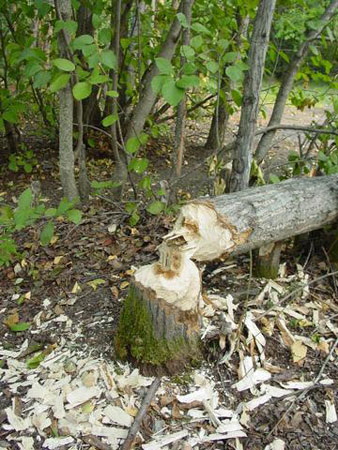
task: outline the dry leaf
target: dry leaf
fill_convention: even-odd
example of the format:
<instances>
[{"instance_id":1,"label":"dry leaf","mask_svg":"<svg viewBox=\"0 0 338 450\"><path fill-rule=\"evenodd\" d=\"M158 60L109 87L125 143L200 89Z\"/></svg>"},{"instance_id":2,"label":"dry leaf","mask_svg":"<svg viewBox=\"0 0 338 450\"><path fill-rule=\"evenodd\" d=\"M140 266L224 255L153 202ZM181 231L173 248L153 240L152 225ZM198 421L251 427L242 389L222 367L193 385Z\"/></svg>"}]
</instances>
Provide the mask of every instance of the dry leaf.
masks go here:
<instances>
[{"instance_id":1,"label":"dry leaf","mask_svg":"<svg viewBox=\"0 0 338 450\"><path fill-rule=\"evenodd\" d=\"M15 311L4 319L3 323L9 327L9 328L14 325L18 323L19 321L19 315L17 311Z\"/></svg>"},{"instance_id":2,"label":"dry leaf","mask_svg":"<svg viewBox=\"0 0 338 450\"><path fill-rule=\"evenodd\" d=\"M75 282L75 283L72 289L71 293L76 294L80 292L81 292L81 288L79 284L77 283L79 282Z\"/></svg>"},{"instance_id":3,"label":"dry leaf","mask_svg":"<svg viewBox=\"0 0 338 450\"><path fill-rule=\"evenodd\" d=\"M300 341L295 341L291 346L291 350L293 361L294 363L298 364L302 362L306 356L307 352L307 347Z\"/></svg>"},{"instance_id":4,"label":"dry leaf","mask_svg":"<svg viewBox=\"0 0 338 450\"><path fill-rule=\"evenodd\" d=\"M120 288L121 290L127 288L129 286L129 282L127 281L125 281L120 284Z\"/></svg>"},{"instance_id":5,"label":"dry leaf","mask_svg":"<svg viewBox=\"0 0 338 450\"><path fill-rule=\"evenodd\" d=\"M56 256L54 259L53 263L56 265L59 264L64 257L63 255L59 255L61 256Z\"/></svg>"}]
</instances>

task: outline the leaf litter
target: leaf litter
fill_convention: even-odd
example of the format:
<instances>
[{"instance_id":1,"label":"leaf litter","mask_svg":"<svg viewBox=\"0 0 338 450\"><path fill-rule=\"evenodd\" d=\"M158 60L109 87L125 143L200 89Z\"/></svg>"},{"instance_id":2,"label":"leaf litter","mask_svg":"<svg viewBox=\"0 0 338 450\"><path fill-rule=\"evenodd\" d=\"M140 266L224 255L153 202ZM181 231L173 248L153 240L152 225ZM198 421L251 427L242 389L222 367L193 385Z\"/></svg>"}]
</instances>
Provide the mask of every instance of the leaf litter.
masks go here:
<instances>
[{"instance_id":1,"label":"leaf litter","mask_svg":"<svg viewBox=\"0 0 338 450\"><path fill-rule=\"evenodd\" d=\"M305 413L333 443L337 426L337 349L330 354L338 334L336 305L333 298L313 296L309 284L310 278L299 265L296 273L287 277L286 270L277 281L255 281L255 293L238 297L241 286L247 289L248 277L243 273L241 263L214 270L209 276L208 289L200 306L203 323L201 336L207 347L209 361L189 375L187 380L183 376L171 379L164 378L148 412L148 425L143 423L136 438L136 448L150 449L191 448L197 449L220 448L228 441L231 448L262 448L274 450L297 447L291 435L297 433L292 414ZM33 325L22 333L27 340L16 341L12 348L0 347L0 381L3 387L1 396L7 405L1 418L0 448L47 449L58 448L73 449L91 448L89 442L95 442L101 448L120 449L153 378L143 376L129 365L113 361L106 351L108 344L95 350L88 342L88 332L114 326L115 321L105 313L84 325L82 318L87 316L81 300L89 298L98 299L110 288L118 303L129 282L131 264L127 262L123 271L119 265L111 280L116 280L117 288L96 271L87 279L73 278L68 285L68 295L55 304L50 295L41 301L42 308L29 320ZM35 337L52 330L59 336L43 357L34 352L24 357ZM271 430L293 402L297 402L290 413L275 431L279 436L266 437L264 430ZM120 257L114 254L110 259L105 253L104 260L110 270ZM291 290L300 288L300 294L284 304L283 299ZM65 260L56 248L57 257L52 255L54 266L61 266ZM5 308L2 313L20 323L22 317ZM36 357L36 367L28 368L27 359ZM27 268L15 269L23 280ZM329 356L328 362L318 381L316 377ZM305 392L308 404L296 400ZM137 241L141 238L131 232L130 236ZM298 432L308 425L304 422ZM227 282L222 289L224 276Z\"/></svg>"}]
</instances>

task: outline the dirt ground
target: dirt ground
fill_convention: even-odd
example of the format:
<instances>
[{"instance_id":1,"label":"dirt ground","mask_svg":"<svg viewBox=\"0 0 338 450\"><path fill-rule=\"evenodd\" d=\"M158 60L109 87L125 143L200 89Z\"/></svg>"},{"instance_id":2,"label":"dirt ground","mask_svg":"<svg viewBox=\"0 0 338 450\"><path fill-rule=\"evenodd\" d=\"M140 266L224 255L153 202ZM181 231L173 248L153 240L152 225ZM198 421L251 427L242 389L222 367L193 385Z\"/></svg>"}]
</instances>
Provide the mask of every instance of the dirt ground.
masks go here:
<instances>
[{"instance_id":1,"label":"dirt ground","mask_svg":"<svg viewBox=\"0 0 338 450\"><path fill-rule=\"evenodd\" d=\"M83 209L83 221L77 226L61 220L56 225L56 239L47 248L39 245L40 223L16 234L22 256L1 271L0 280L0 449L120 449L130 423L114 416L108 404L134 418L152 379L142 376L126 363L116 362L112 345L120 311L135 269L156 260L156 248L173 224L174 216L156 217L142 212L140 224L131 228L124 210L104 196L92 198L90 204ZM333 271L320 232L297 243L285 242L279 278L274 282L250 277L250 261L247 256L201 267L203 274L203 341L205 345L205 363L198 369L176 377L164 378L141 425L134 448L153 449L291 449L337 449L338 425L336 414L338 378L337 349L338 326L337 278L330 276L318 282L312 281ZM35 179L42 183L42 195L47 205L54 205L60 195L55 142L30 136L26 144L35 150L38 164L31 174L14 173L3 167L0 174L1 203L13 204L20 193ZM203 147L209 123L188 122L186 162L184 167L188 170L209 154ZM182 179L180 186L182 199L213 193L213 181L206 164ZM298 145L297 131L280 133L266 163L270 167L286 164L288 152ZM168 154L171 144L166 138L150 144L150 158L154 167L161 168L160 180L168 170ZM318 108L301 112L289 107L282 123L310 125L312 120L320 121L324 111ZM252 370L267 377L242 390L236 386L246 363L253 363ZM89 164L90 176L95 179L109 178L111 167L109 160L93 158ZM222 321L226 315L237 328L249 317L253 317L263 341L252 331L249 318L239 334L222 335ZM44 397L56 393L64 398L65 411L58 415ZM71 393L81 388L96 389L94 396L73 404ZM26 331L12 332L8 324L12 320L31 324ZM232 117L226 141L230 141L236 130L239 117L237 113ZM236 337L236 347L227 363L220 363ZM45 359L32 368L30 360L42 352ZM295 293L284 305L283 298L295 289ZM295 356L295 342L303 356ZM106 369L110 377L101 375ZM36 394L36 385L43 394Z\"/></svg>"}]
</instances>

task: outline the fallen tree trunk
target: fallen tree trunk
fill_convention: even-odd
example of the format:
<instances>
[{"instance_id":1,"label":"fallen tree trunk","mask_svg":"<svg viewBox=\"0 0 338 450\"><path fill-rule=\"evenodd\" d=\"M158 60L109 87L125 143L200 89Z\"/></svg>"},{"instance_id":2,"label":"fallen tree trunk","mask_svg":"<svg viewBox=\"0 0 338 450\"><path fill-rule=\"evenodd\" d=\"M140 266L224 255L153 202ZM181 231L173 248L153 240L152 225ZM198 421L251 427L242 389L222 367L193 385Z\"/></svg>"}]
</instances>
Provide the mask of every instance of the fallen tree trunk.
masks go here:
<instances>
[{"instance_id":1,"label":"fallen tree trunk","mask_svg":"<svg viewBox=\"0 0 338 450\"><path fill-rule=\"evenodd\" d=\"M212 199L203 199L192 201L182 207L180 214L175 224L174 229L166 238L172 240L182 239L191 246L195 248L191 258L200 261L209 261L232 254L244 253L267 244L285 239L320 228L338 219L338 175L310 178L296 178L279 183L219 196Z\"/></svg>"},{"instance_id":2,"label":"fallen tree trunk","mask_svg":"<svg viewBox=\"0 0 338 450\"><path fill-rule=\"evenodd\" d=\"M191 259L202 261L209 261L234 254L244 253L281 240L322 227L338 219L338 174L324 177L293 179L277 184L250 189L209 199L200 199L192 201L183 206L172 232L165 236L165 241L160 247L160 258L158 262L141 268L134 274L134 281L125 302L115 340L115 347L119 357L132 359L146 372L158 375L177 372L199 357L199 338L200 318L198 312L201 288L201 283L199 270Z\"/></svg>"}]
</instances>

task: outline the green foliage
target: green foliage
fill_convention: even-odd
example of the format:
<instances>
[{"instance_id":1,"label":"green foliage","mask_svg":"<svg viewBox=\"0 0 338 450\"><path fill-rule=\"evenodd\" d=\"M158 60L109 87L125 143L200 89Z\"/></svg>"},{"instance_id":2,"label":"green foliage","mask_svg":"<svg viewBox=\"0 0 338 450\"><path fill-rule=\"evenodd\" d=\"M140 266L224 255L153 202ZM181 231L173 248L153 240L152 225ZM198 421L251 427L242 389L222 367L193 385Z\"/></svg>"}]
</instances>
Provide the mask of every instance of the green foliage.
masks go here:
<instances>
[{"instance_id":1,"label":"green foliage","mask_svg":"<svg viewBox=\"0 0 338 450\"><path fill-rule=\"evenodd\" d=\"M50 208L46 209L44 204L36 200L33 203L33 195L31 189L28 188L20 194L15 208L5 204L0 206L0 267L4 265L8 265L14 257L18 256L18 251L15 237L15 233L32 225L47 218L49 219L46 223L42 224L40 235L40 239L41 245L45 246L49 244L54 234L54 224L53 219L63 216L68 220L76 224L80 224L82 217L82 212L74 208L76 201L70 201L64 198L60 201L58 208Z\"/></svg>"},{"instance_id":2,"label":"green foliage","mask_svg":"<svg viewBox=\"0 0 338 450\"><path fill-rule=\"evenodd\" d=\"M16 154L9 154L9 160L8 167L11 171L15 172L19 172L22 167L25 173L31 173L33 169L38 163L33 151L29 149L30 150L25 150L21 151Z\"/></svg>"}]
</instances>

